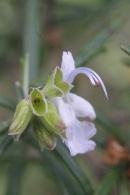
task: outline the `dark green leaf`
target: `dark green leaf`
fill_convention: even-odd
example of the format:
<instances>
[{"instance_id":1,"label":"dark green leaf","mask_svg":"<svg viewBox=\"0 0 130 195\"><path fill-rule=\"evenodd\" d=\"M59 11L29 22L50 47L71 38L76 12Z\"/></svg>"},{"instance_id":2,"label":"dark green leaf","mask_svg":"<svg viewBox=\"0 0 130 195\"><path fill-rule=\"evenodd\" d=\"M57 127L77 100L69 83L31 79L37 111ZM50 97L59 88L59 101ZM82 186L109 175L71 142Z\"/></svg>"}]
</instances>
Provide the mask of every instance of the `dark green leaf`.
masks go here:
<instances>
[{"instance_id":1,"label":"dark green leaf","mask_svg":"<svg viewBox=\"0 0 130 195\"><path fill-rule=\"evenodd\" d=\"M88 178L87 177L76 162L70 155L68 151L63 144L64 143L58 142L56 149L56 151L60 159L64 162L68 169L77 180L80 185L84 191L85 194L86 192L86 195L91 195L93 191L91 184Z\"/></svg>"},{"instance_id":2,"label":"dark green leaf","mask_svg":"<svg viewBox=\"0 0 130 195\"><path fill-rule=\"evenodd\" d=\"M128 186L129 186L129 183L128 184L126 180L122 180L119 184L118 186L119 186L119 195L129 195L130 193ZM128 181L128 182L130 182Z\"/></svg>"},{"instance_id":3,"label":"dark green leaf","mask_svg":"<svg viewBox=\"0 0 130 195\"><path fill-rule=\"evenodd\" d=\"M130 58L128 56L127 58L123 58L122 63L123 61L124 65L127 65L125 66L130 67Z\"/></svg>"},{"instance_id":4,"label":"dark green leaf","mask_svg":"<svg viewBox=\"0 0 130 195\"><path fill-rule=\"evenodd\" d=\"M122 170L119 166L118 168L114 168L109 171L98 186L98 188L96 188L95 193L92 195L111 195L111 193L113 189L117 183L120 179L121 177Z\"/></svg>"},{"instance_id":5,"label":"dark green leaf","mask_svg":"<svg viewBox=\"0 0 130 195\"><path fill-rule=\"evenodd\" d=\"M125 143L125 138L121 133L121 132L120 128L115 125L106 115L97 109L95 109L97 117L96 118L97 122L103 127L104 127L104 131L105 130L109 133L110 133L122 143L122 144Z\"/></svg>"},{"instance_id":6,"label":"dark green leaf","mask_svg":"<svg viewBox=\"0 0 130 195\"><path fill-rule=\"evenodd\" d=\"M121 49L130 56L130 46L122 45L121 44Z\"/></svg>"},{"instance_id":7,"label":"dark green leaf","mask_svg":"<svg viewBox=\"0 0 130 195\"><path fill-rule=\"evenodd\" d=\"M11 123L11 120L10 120L0 123L0 136L5 134L6 132L7 134L7 130L8 130Z\"/></svg>"},{"instance_id":8,"label":"dark green leaf","mask_svg":"<svg viewBox=\"0 0 130 195\"><path fill-rule=\"evenodd\" d=\"M8 183L6 189L7 189L5 194L8 195L20 195L21 189L21 183L22 185L21 181L24 170L24 166L25 164L22 159L16 159L16 160L11 166L9 175L8 179Z\"/></svg>"},{"instance_id":9,"label":"dark green leaf","mask_svg":"<svg viewBox=\"0 0 130 195\"><path fill-rule=\"evenodd\" d=\"M55 152L55 151L50 152L46 151L45 151L42 154L43 161L45 161L46 158L47 163L49 166L50 171L53 172L54 175L57 180L57 181L61 188L62 192L64 195L68 195L72 194L77 195L81 194L83 195L87 195L86 191L85 193L81 186L78 182L78 180L74 178L72 174L71 174L67 168L64 163Z\"/></svg>"},{"instance_id":10,"label":"dark green leaf","mask_svg":"<svg viewBox=\"0 0 130 195\"><path fill-rule=\"evenodd\" d=\"M6 97L0 96L0 106L1 106L13 111L15 110L16 104L15 102Z\"/></svg>"},{"instance_id":11,"label":"dark green leaf","mask_svg":"<svg viewBox=\"0 0 130 195\"><path fill-rule=\"evenodd\" d=\"M121 25L121 24L124 20L124 15L122 15L118 17L119 18L115 20L108 26L97 35L93 38L90 41L80 52L75 59L76 61L76 66L78 67L84 65L90 61L92 57L96 56L97 54L101 52L104 47L104 45L106 42L113 34L116 30L119 25Z\"/></svg>"},{"instance_id":12,"label":"dark green leaf","mask_svg":"<svg viewBox=\"0 0 130 195\"><path fill-rule=\"evenodd\" d=\"M89 180L87 177L76 162L70 155L68 151L63 144L63 143L58 142L57 146L54 151L45 151L42 153L43 159L46 158L49 164L50 170L51 168L54 172L58 180L62 180L61 179L63 180L59 182L62 187L64 186L64 188L63 190L65 195L67 194L71 194L80 195L78 194L87 195L92 195L93 190ZM36 148L37 148L37 146L34 142L30 143Z\"/></svg>"},{"instance_id":13,"label":"dark green leaf","mask_svg":"<svg viewBox=\"0 0 130 195\"><path fill-rule=\"evenodd\" d=\"M36 1L29 0L25 2L25 15L24 38L24 53L29 53L29 61L31 66L30 73L30 77L31 79L35 79L38 77L39 69L39 65L38 67L39 61L39 53L40 55L39 48L41 39L40 38L37 34L37 32L39 32L41 26L38 24L40 24L39 11L39 3ZM33 24L37 24L36 26Z\"/></svg>"},{"instance_id":14,"label":"dark green leaf","mask_svg":"<svg viewBox=\"0 0 130 195\"><path fill-rule=\"evenodd\" d=\"M0 142L0 155L2 155L13 142L13 140L12 136L9 136L7 135L3 138L2 139Z\"/></svg>"}]
</instances>

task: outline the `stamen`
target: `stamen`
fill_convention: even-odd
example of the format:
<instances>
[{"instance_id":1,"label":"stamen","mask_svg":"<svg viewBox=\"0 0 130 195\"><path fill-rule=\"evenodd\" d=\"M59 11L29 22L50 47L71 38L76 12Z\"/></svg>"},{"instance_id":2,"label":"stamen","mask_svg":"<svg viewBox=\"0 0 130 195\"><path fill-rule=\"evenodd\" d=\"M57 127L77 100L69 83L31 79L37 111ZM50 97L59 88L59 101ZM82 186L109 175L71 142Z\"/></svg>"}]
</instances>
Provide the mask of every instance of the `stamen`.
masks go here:
<instances>
[{"instance_id":1,"label":"stamen","mask_svg":"<svg viewBox=\"0 0 130 195\"><path fill-rule=\"evenodd\" d=\"M91 74L89 74L87 75L92 84L92 85L96 86L96 82L94 78L93 78Z\"/></svg>"},{"instance_id":2,"label":"stamen","mask_svg":"<svg viewBox=\"0 0 130 195\"><path fill-rule=\"evenodd\" d=\"M96 83L96 87L101 86L101 85L100 81L97 81Z\"/></svg>"},{"instance_id":3,"label":"stamen","mask_svg":"<svg viewBox=\"0 0 130 195\"><path fill-rule=\"evenodd\" d=\"M98 78L96 77L96 75L95 75L90 71L90 74L93 79L95 83L95 85L96 87L101 86L101 83ZM90 69L91 70L91 69ZM88 71L89 71L89 70Z\"/></svg>"},{"instance_id":4,"label":"stamen","mask_svg":"<svg viewBox=\"0 0 130 195\"><path fill-rule=\"evenodd\" d=\"M73 82L75 77L79 74L81 73L86 75L94 86L98 86L101 85L103 89L105 95L107 99L109 99L108 96L105 86L102 80L98 74L96 72L89 68L84 67L80 67L78 68L77 68L70 73L66 81L70 83L71 83Z\"/></svg>"},{"instance_id":5,"label":"stamen","mask_svg":"<svg viewBox=\"0 0 130 195\"><path fill-rule=\"evenodd\" d=\"M98 83L99 81L101 86L102 86L104 92L107 99L109 99L107 91L105 86L102 80L98 74L96 72L89 68L87 68L91 73L97 77L98 81Z\"/></svg>"}]
</instances>

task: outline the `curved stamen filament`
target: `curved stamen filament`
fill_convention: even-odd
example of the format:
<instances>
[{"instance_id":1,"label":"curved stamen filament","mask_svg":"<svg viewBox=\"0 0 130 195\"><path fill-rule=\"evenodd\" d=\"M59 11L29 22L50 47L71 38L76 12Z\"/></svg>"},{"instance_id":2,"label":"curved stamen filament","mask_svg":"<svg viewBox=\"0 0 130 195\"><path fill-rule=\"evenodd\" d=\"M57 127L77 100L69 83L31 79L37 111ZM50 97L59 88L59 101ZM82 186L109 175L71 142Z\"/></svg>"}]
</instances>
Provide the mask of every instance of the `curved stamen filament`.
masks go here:
<instances>
[{"instance_id":1,"label":"curved stamen filament","mask_svg":"<svg viewBox=\"0 0 130 195\"><path fill-rule=\"evenodd\" d=\"M98 74L96 72L89 68L84 67L81 67L77 68L70 73L66 81L70 83L71 83L73 82L75 77L79 74L81 73L86 75L94 86L98 86L101 85L105 94L106 98L109 99L108 96L105 86L102 80Z\"/></svg>"}]
</instances>

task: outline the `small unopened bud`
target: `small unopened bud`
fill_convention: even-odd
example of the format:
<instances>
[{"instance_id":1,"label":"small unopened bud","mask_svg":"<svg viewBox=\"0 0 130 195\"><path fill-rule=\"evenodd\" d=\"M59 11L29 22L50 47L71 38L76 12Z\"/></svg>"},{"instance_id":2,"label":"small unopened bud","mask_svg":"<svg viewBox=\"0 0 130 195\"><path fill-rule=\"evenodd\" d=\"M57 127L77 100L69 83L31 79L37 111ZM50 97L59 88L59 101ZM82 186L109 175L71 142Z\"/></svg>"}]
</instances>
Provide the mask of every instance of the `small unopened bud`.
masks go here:
<instances>
[{"instance_id":1,"label":"small unopened bud","mask_svg":"<svg viewBox=\"0 0 130 195\"><path fill-rule=\"evenodd\" d=\"M44 116L40 117L41 120L43 124L46 128L47 129L50 131L55 133L56 134L60 135L64 132L65 132L67 128L65 124L64 124L62 120L58 114L58 113L55 107L52 103L48 102L48 111Z\"/></svg>"},{"instance_id":2,"label":"small unopened bud","mask_svg":"<svg viewBox=\"0 0 130 195\"><path fill-rule=\"evenodd\" d=\"M41 121L40 118L41 117L33 116L32 123L33 130L36 137L41 147L41 149L45 148L51 150L53 150L54 149L56 145L56 141L53 135L53 133L49 132L45 127Z\"/></svg>"},{"instance_id":3,"label":"small unopened bud","mask_svg":"<svg viewBox=\"0 0 130 195\"><path fill-rule=\"evenodd\" d=\"M9 135L17 135L22 133L26 128L31 118L32 114L32 112L29 100L24 99L24 100L21 101L17 106L14 116L13 121L9 129L8 134Z\"/></svg>"}]
</instances>

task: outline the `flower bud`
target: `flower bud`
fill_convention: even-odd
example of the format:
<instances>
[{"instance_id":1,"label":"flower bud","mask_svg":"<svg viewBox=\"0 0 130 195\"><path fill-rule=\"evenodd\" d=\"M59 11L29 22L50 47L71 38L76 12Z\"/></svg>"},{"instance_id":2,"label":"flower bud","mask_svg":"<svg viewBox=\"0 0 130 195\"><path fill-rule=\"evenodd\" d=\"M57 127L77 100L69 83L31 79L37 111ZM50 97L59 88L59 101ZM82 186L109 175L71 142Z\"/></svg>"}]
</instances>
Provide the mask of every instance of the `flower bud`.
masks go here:
<instances>
[{"instance_id":1,"label":"flower bud","mask_svg":"<svg viewBox=\"0 0 130 195\"><path fill-rule=\"evenodd\" d=\"M45 127L41 121L40 118L41 117L33 116L32 123L33 131L37 139L38 140L42 150L44 148L51 150L53 150L54 149L56 145L56 141L53 135L53 133L49 132Z\"/></svg>"},{"instance_id":2,"label":"flower bud","mask_svg":"<svg viewBox=\"0 0 130 195\"><path fill-rule=\"evenodd\" d=\"M9 129L8 134L9 135L17 135L22 133L26 128L31 118L32 114L32 112L29 100L25 99L21 101L17 106L14 116L13 121Z\"/></svg>"},{"instance_id":3,"label":"flower bud","mask_svg":"<svg viewBox=\"0 0 130 195\"><path fill-rule=\"evenodd\" d=\"M61 69L58 67L57 66L49 77L47 81L45 86L42 91L44 92L42 93L46 95L44 96L51 97L61 97L63 96L72 89L73 85L72 85L69 83L63 81L63 77Z\"/></svg>"},{"instance_id":4,"label":"flower bud","mask_svg":"<svg viewBox=\"0 0 130 195\"><path fill-rule=\"evenodd\" d=\"M62 120L58 114L56 109L54 105L52 103L48 102L48 111L44 116L40 117L41 120L46 129L50 130L49 131L57 134L60 135L67 129L66 125L64 124Z\"/></svg>"}]
</instances>

